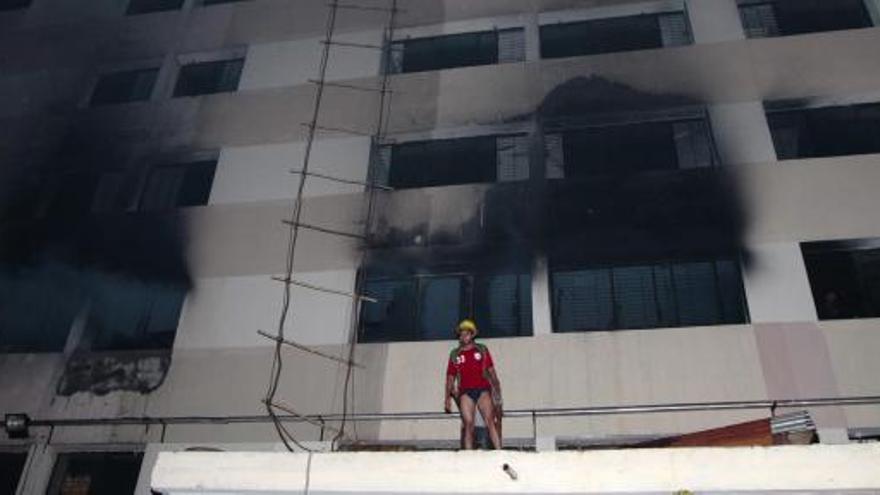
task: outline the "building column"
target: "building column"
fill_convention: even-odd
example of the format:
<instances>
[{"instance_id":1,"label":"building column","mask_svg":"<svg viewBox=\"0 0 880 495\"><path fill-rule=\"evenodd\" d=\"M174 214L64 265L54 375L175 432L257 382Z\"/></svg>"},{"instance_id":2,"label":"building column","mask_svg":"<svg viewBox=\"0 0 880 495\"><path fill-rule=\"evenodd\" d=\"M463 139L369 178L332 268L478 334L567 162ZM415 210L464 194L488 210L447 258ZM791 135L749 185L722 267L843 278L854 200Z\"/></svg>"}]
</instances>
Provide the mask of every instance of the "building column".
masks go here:
<instances>
[{"instance_id":1,"label":"building column","mask_svg":"<svg viewBox=\"0 0 880 495\"><path fill-rule=\"evenodd\" d=\"M550 291L549 274L547 257L543 255L538 255L534 261L532 273L532 308L533 330L534 336L552 334L552 324L550 298Z\"/></svg>"},{"instance_id":2,"label":"building column","mask_svg":"<svg viewBox=\"0 0 880 495\"><path fill-rule=\"evenodd\" d=\"M723 165L734 165L739 164L776 162L777 156L762 102L752 101L735 103L709 105L708 109L717 151Z\"/></svg>"},{"instance_id":3,"label":"building column","mask_svg":"<svg viewBox=\"0 0 880 495\"><path fill-rule=\"evenodd\" d=\"M798 243L779 243L750 246L752 253L752 264L744 273L744 284L752 323L790 322L819 321L802 254Z\"/></svg>"},{"instance_id":4,"label":"building column","mask_svg":"<svg viewBox=\"0 0 880 495\"><path fill-rule=\"evenodd\" d=\"M742 26L736 0L687 0L686 5L692 28L695 43L699 44L738 40L743 40L745 36Z\"/></svg>"}]
</instances>

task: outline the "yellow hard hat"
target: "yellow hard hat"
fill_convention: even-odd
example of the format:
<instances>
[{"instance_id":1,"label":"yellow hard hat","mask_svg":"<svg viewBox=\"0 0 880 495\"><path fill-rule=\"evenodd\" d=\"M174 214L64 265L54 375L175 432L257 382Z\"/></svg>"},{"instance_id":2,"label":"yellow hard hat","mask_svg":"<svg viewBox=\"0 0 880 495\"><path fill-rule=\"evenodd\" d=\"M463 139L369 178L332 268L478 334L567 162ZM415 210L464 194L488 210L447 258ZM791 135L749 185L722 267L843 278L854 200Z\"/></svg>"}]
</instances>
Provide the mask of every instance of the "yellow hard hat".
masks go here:
<instances>
[{"instance_id":1,"label":"yellow hard hat","mask_svg":"<svg viewBox=\"0 0 880 495\"><path fill-rule=\"evenodd\" d=\"M469 319L463 319L458 325L456 329L456 335L464 331L471 331L475 337L478 333L478 330L476 324L473 320Z\"/></svg>"}]
</instances>

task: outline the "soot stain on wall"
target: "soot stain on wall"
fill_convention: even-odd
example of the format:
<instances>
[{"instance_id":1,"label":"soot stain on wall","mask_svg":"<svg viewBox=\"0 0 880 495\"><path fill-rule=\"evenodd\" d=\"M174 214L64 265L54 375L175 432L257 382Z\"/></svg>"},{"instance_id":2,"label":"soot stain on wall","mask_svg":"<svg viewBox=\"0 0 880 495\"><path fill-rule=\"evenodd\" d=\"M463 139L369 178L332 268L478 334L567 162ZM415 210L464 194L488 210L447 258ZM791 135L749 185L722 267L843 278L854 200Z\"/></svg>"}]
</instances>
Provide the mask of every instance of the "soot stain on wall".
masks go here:
<instances>
[{"instance_id":1,"label":"soot stain on wall","mask_svg":"<svg viewBox=\"0 0 880 495\"><path fill-rule=\"evenodd\" d=\"M411 190L390 195L410 195L406 201L379 202L369 242L368 273L411 272L447 265L483 263L486 251L497 253L496 259L517 263L539 254L583 263L634 262L656 259L684 259L707 256L739 256L748 267L749 255L743 240L747 217L737 183L720 165L699 169L637 172L625 174L607 173L594 176L563 179L545 179L543 132L585 125L636 122L701 110L702 102L689 96L670 94L654 95L599 77L577 77L552 89L533 113L516 117L514 121L534 121L539 131L533 141L531 172L529 181L445 187L442 194L413 194ZM450 228L450 220L418 206L425 201L444 201L454 201L457 195L481 195L483 204L473 215ZM416 223L399 220L417 209L428 217Z\"/></svg>"},{"instance_id":2,"label":"soot stain on wall","mask_svg":"<svg viewBox=\"0 0 880 495\"><path fill-rule=\"evenodd\" d=\"M49 152L42 151L43 157L16 169L4 168L0 193L0 276L13 286L44 277L47 267L63 267L65 291L52 291L52 297L74 299L84 306L94 294L95 286L109 280L121 281L117 287L148 286L173 286L185 292L192 288L192 278L186 257L187 226L183 216L173 210L146 212L137 210L137 191L145 179L147 169L142 166L145 148L149 145L149 132L134 138L119 135L114 122L107 120L79 127L73 120L57 137ZM161 384L170 363L169 351L148 351L149 356L133 356L124 352L89 352L87 347L75 351L56 390L62 396L81 391L102 394L114 391L150 392ZM92 208L98 185L97 178L107 172L118 172L122 182L107 210L96 214Z\"/></svg>"}]
</instances>

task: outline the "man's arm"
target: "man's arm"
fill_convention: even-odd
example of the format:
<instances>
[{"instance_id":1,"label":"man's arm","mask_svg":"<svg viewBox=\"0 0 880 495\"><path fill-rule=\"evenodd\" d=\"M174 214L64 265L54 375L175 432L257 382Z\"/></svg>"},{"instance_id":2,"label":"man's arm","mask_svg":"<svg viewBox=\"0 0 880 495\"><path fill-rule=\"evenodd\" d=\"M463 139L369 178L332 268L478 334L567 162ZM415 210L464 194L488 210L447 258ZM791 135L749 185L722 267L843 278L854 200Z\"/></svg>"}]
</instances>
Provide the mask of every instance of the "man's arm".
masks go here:
<instances>
[{"instance_id":1,"label":"man's arm","mask_svg":"<svg viewBox=\"0 0 880 495\"><path fill-rule=\"evenodd\" d=\"M444 410L447 413L451 413L452 411L451 405L453 397L455 393L455 376L447 374L446 379L445 391Z\"/></svg>"},{"instance_id":2,"label":"man's arm","mask_svg":"<svg viewBox=\"0 0 880 495\"><path fill-rule=\"evenodd\" d=\"M489 367L487 370L488 378L492 387L493 400L498 408L501 410L503 403L501 388L500 382L495 371L494 367Z\"/></svg>"}]
</instances>

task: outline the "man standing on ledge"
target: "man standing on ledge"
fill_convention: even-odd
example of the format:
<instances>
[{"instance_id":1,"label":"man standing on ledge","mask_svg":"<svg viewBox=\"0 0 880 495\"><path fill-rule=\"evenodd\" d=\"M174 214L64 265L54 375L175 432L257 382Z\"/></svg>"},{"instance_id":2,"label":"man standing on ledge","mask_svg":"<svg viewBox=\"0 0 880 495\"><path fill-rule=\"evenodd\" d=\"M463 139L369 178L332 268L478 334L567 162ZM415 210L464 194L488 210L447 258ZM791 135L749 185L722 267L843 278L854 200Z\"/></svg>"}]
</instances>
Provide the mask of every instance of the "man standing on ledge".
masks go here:
<instances>
[{"instance_id":1,"label":"man standing on ledge","mask_svg":"<svg viewBox=\"0 0 880 495\"><path fill-rule=\"evenodd\" d=\"M478 407L487 427L491 443L495 449L501 449L501 440L498 425L500 418L502 404L500 383L495 372L493 361L487 346L473 342L478 332L475 322L466 318L458 326L456 331L460 345L451 351L447 365L444 409L447 413L451 413L451 402L455 398L460 412L462 423L462 449L474 449L474 424L475 412Z\"/></svg>"}]
</instances>

